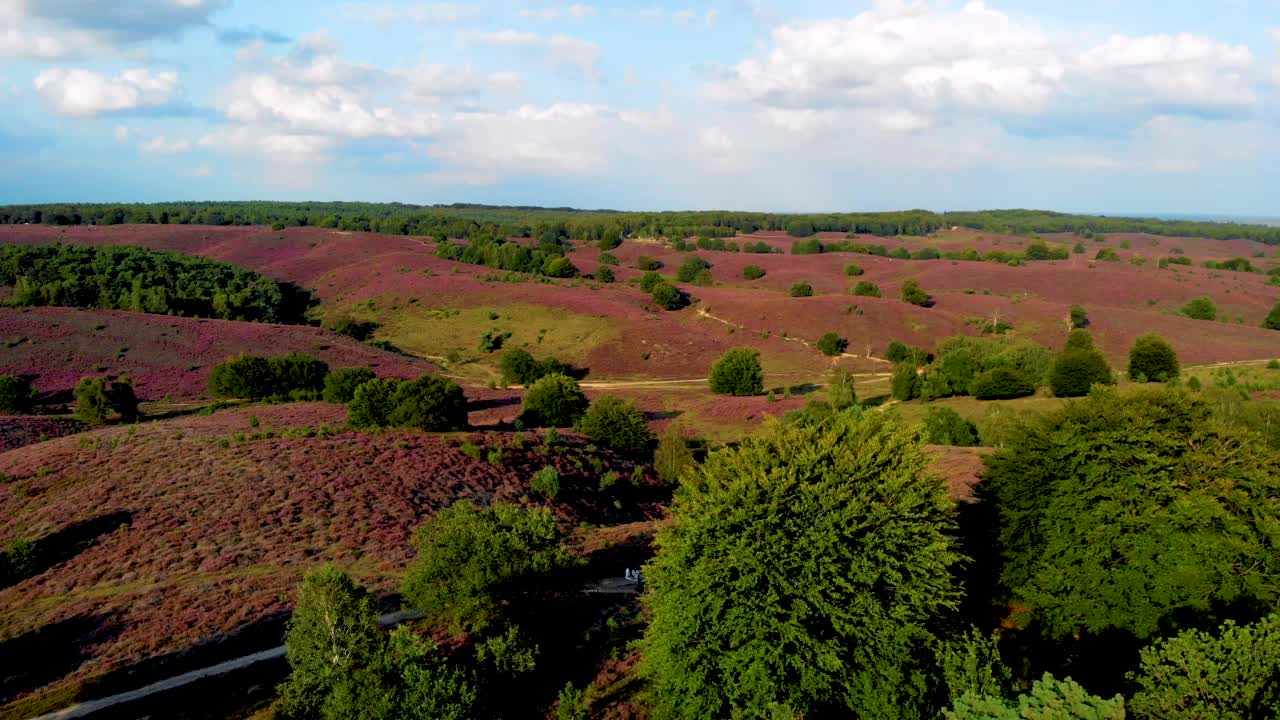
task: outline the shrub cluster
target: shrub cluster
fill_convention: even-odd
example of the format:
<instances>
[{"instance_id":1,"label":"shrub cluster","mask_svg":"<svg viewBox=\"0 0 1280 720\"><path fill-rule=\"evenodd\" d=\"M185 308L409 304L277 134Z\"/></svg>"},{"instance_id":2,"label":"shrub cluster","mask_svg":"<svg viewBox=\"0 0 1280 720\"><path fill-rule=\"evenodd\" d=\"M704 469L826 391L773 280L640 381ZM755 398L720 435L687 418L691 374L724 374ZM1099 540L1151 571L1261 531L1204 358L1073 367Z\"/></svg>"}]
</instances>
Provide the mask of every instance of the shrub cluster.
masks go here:
<instances>
[{"instance_id":1,"label":"shrub cluster","mask_svg":"<svg viewBox=\"0 0 1280 720\"><path fill-rule=\"evenodd\" d=\"M501 381L504 385L516 384L526 386L531 385L543 377L553 374L573 375L573 367L553 357L548 357L541 360L535 359L528 351L521 348L515 348L505 352L500 359Z\"/></svg>"},{"instance_id":2,"label":"shrub cluster","mask_svg":"<svg viewBox=\"0 0 1280 720\"><path fill-rule=\"evenodd\" d=\"M122 376L110 380L94 377L82 377L74 391L76 417L90 426L105 423L112 412L116 413L122 422L134 422L139 416L138 401L131 380L127 377Z\"/></svg>"},{"instance_id":3,"label":"shrub cluster","mask_svg":"<svg viewBox=\"0 0 1280 720\"><path fill-rule=\"evenodd\" d=\"M622 452L639 455L649 452L655 438L643 414L631 403L612 396L604 396L592 402L586 412L577 423L577 429L590 439L595 444Z\"/></svg>"},{"instance_id":4,"label":"shrub cluster","mask_svg":"<svg viewBox=\"0 0 1280 720\"><path fill-rule=\"evenodd\" d=\"M872 282L863 280L856 283L852 290L853 296L870 297L881 297L881 292L879 286Z\"/></svg>"},{"instance_id":5,"label":"shrub cluster","mask_svg":"<svg viewBox=\"0 0 1280 720\"><path fill-rule=\"evenodd\" d=\"M735 348L729 350L712 365L709 378L710 389L717 394L740 396L750 396L759 395L764 392L763 373L759 358L759 352L749 348Z\"/></svg>"},{"instance_id":6,"label":"shrub cluster","mask_svg":"<svg viewBox=\"0 0 1280 720\"><path fill-rule=\"evenodd\" d=\"M525 393L519 418L526 427L546 427L561 428L574 426L587 410L588 400L575 379L563 374L551 374L543 377L532 384Z\"/></svg>"},{"instance_id":7,"label":"shrub cluster","mask_svg":"<svg viewBox=\"0 0 1280 720\"><path fill-rule=\"evenodd\" d=\"M270 398L317 399L323 391L328 369L327 363L304 354L294 353L286 356L269 358L247 355L241 355L214 366L209 377L209 391L215 396L257 400Z\"/></svg>"},{"instance_id":8,"label":"shrub cluster","mask_svg":"<svg viewBox=\"0 0 1280 720\"><path fill-rule=\"evenodd\" d=\"M1067 349L1056 356L1049 374L1049 385L1055 396L1062 397L1076 397L1086 395L1094 384L1111 385L1115 382L1112 372L1104 356L1095 349Z\"/></svg>"},{"instance_id":9,"label":"shrub cluster","mask_svg":"<svg viewBox=\"0 0 1280 720\"><path fill-rule=\"evenodd\" d=\"M1129 356L1128 373L1130 380L1137 382L1166 382L1176 378L1180 373L1180 364L1175 350L1166 340L1156 334L1147 334L1137 338L1131 348Z\"/></svg>"},{"instance_id":10,"label":"shrub cluster","mask_svg":"<svg viewBox=\"0 0 1280 720\"><path fill-rule=\"evenodd\" d=\"M701 272L711 269L712 264L700 256L694 255L688 257L683 261L678 269L676 279L680 282L692 283Z\"/></svg>"},{"instance_id":11,"label":"shrub cluster","mask_svg":"<svg viewBox=\"0 0 1280 720\"><path fill-rule=\"evenodd\" d=\"M672 311L682 309L690 304L690 299L688 295L675 286L665 282L660 282L653 287L651 296L654 304L663 310Z\"/></svg>"},{"instance_id":12,"label":"shrub cluster","mask_svg":"<svg viewBox=\"0 0 1280 720\"><path fill-rule=\"evenodd\" d=\"M932 444L968 447L978 444L977 431L974 424L965 419L953 409L944 407L930 408L923 422L923 435L925 442Z\"/></svg>"},{"instance_id":13,"label":"shrub cluster","mask_svg":"<svg viewBox=\"0 0 1280 720\"><path fill-rule=\"evenodd\" d=\"M434 432L462 430L467 427L466 399L461 387L449 380L426 375L415 380L373 379L357 386L348 405L348 420L354 427L402 427Z\"/></svg>"},{"instance_id":14,"label":"shrub cluster","mask_svg":"<svg viewBox=\"0 0 1280 720\"><path fill-rule=\"evenodd\" d=\"M841 355L848 348L848 341L834 332L829 332L820 337L816 344L817 349L825 355L832 357Z\"/></svg>"},{"instance_id":15,"label":"shrub cluster","mask_svg":"<svg viewBox=\"0 0 1280 720\"><path fill-rule=\"evenodd\" d=\"M743 278L749 281L759 279L765 276L766 274L765 270L759 266L754 264L745 266L743 270Z\"/></svg>"},{"instance_id":16,"label":"shrub cluster","mask_svg":"<svg viewBox=\"0 0 1280 720\"><path fill-rule=\"evenodd\" d=\"M28 378L5 374L0 374L0 413L7 414L22 414L31 412L37 395L37 394Z\"/></svg>"}]
</instances>

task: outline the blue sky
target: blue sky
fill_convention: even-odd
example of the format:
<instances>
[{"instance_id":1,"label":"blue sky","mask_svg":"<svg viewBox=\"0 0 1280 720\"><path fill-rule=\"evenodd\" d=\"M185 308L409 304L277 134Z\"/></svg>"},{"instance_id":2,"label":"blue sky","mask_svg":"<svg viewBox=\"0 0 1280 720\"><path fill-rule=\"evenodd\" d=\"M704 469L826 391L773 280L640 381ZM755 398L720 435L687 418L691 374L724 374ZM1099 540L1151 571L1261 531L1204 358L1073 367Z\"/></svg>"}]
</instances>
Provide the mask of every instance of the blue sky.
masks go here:
<instances>
[{"instance_id":1,"label":"blue sky","mask_svg":"<svg viewBox=\"0 0 1280 720\"><path fill-rule=\"evenodd\" d=\"M727 208L789 211L1035 207L1074 211L1277 215L1272 190L1280 179L1280 0L1138 2L1041 0L825 2L814 0L719 0L708 2L356 2L209 0L0 0L0 202L309 199L564 205L629 209Z\"/></svg>"}]
</instances>

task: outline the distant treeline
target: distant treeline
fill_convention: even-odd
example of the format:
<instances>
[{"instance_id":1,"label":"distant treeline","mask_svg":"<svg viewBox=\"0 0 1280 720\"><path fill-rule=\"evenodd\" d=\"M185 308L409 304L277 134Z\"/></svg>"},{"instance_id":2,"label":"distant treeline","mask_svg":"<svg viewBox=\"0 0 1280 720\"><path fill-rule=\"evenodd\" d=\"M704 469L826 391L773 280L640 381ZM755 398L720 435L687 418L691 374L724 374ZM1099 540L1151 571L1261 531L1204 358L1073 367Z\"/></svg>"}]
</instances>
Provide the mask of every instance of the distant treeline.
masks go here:
<instances>
[{"instance_id":1,"label":"distant treeline","mask_svg":"<svg viewBox=\"0 0 1280 720\"><path fill-rule=\"evenodd\" d=\"M279 283L254 272L209 259L127 246L86 246L57 244L46 246L9 245L0 247L0 285L14 287L7 304L18 306L68 306L262 322L302 324L312 300L309 292L292 284Z\"/></svg>"},{"instance_id":2,"label":"distant treeline","mask_svg":"<svg viewBox=\"0 0 1280 720\"><path fill-rule=\"evenodd\" d=\"M405 235L472 239L483 234L492 237L534 237L543 226L560 227L567 238L607 245L622 237L713 238L760 231L785 231L796 237L807 237L819 231L887 236L928 234L944 227L957 226L988 232L1019 234L1063 232L1077 233L1138 232L1168 236L1185 236L1221 239L1245 238L1280 245L1280 227L1201 221L1079 215L1030 210L1001 210L937 213L925 210L870 213L791 214L723 211L630 212L458 204L422 206L396 203L195 202L147 204L55 204L0 207L0 224L26 223L56 225L166 224L310 226Z\"/></svg>"}]
</instances>

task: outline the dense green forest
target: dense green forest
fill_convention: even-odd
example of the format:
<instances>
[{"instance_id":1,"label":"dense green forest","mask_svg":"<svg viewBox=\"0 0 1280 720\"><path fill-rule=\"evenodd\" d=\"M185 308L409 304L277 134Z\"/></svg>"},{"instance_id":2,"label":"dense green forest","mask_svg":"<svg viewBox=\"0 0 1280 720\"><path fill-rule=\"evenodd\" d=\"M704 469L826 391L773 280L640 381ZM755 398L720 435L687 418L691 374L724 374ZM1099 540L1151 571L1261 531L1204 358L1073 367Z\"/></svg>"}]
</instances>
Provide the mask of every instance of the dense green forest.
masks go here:
<instances>
[{"instance_id":1,"label":"dense green forest","mask_svg":"<svg viewBox=\"0 0 1280 720\"><path fill-rule=\"evenodd\" d=\"M7 304L18 306L68 306L264 322L300 324L312 302L309 292L289 283L279 283L254 272L225 263L177 253L122 246L97 247L59 244L48 246L13 245L0 247L0 285L14 287Z\"/></svg>"},{"instance_id":2,"label":"dense green forest","mask_svg":"<svg viewBox=\"0 0 1280 720\"><path fill-rule=\"evenodd\" d=\"M397 203L303 202L241 202L192 202L145 204L55 204L0 207L0 224L104 225L128 223L307 226L437 237L468 238L484 233L495 236L530 236L539 225L562 225L571 239L609 242L612 238L631 235L678 237L724 237L761 230L786 231L799 238L823 231L889 236L925 234L951 225L991 232L1022 234L1056 232L1139 232L1170 236L1188 236L1221 239L1244 238L1280 245L1280 227L1217 222L1081 215L1032 210L999 210L937 213L925 210L892 212L795 214L719 211L634 212L461 204L423 206Z\"/></svg>"}]
</instances>

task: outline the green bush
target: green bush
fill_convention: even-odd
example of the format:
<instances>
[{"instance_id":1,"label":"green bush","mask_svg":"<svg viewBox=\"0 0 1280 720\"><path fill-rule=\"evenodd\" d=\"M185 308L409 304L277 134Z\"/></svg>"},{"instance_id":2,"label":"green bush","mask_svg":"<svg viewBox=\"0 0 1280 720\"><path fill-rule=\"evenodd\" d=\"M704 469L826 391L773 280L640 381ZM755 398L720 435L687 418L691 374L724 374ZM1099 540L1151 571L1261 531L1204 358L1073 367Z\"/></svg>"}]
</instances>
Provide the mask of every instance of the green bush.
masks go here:
<instances>
[{"instance_id":1,"label":"green bush","mask_svg":"<svg viewBox=\"0 0 1280 720\"><path fill-rule=\"evenodd\" d=\"M853 375L847 370L843 368L837 368L832 371L829 381L828 402L835 411L842 411L857 404L855 381Z\"/></svg>"},{"instance_id":2,"label":"green bush","mask_svg":"<svg viewBox=\"0 0 1280 720\"><path fill-rule=\"evenodd\" d=\"M821 337L816 343L816 348L825 355L833 357L841 355L848 348L848 341L834 332L828 332Z\"/></svg>"},{"instance_id":3,"label":"green bush","mask_svg":"<svg viewBox=\"0 0 1280 720\"><path fill-rule=\"evenodd\" d=\"M600 265L596 270L594 274L594 279L599 282L604 283L612 283L616 280L614 272L607 265Z\"/></svg>"},{"instance_id":4,"label":"green bush","mask_svg":"<svg viewBox=\"0 0 1280 720\"><path fill-rule=\"evenodd\" d=\"M1216 305L1210 297L1203 296L1194 299L1189 302L1181 309L1181 313L1185 316L1193 319L1204 320L1215 320L1217 317L1217 310Z\"/></svg>"},{"instance_id":5,"label":"green bush","mask_svg":"<svg viewBox=\"0 0 1280 720\"><path fill-rule=\"evenodd\" d=\"M595 444L623 452L634 454L648 453L655 439L642 413L637 410L633 404L611 396L603 396L591 403L587 411L578 423L578 429Z\"/></svg>"},{"instance_id":6,"label":"green bush","mask_svg":"<svg viewBox=\"0 0 1280 720\"><path fill-rule=\"evenodd\" d=\"M759 352L749 348L735 348L727 351L713 365L710 372L709 383L710 389L717 394L740 396L754 396L764 393L763 373L759 358Z\"/></svg>"},{"instance_id":7,"label":"green bush","mask_svg":"<svg viewBox=\"0 0 1280 720\"><path fill-rule=\"evenodd\" d=\"M895 365L891 379L891 395L895 400L906 401L919 397L921 381L917 366L913 363L900 363Z\"/></svg>"},{"instance_id":8,"label":"green bush","mask_svg":"<svg viewBox=\"0 0 1280 720\"><path fill-rule=\"evenodd\" d=\"M587 412L588 400L575 380L563 374L552 374L541 378L528 388L523 399L522 410L519 417L526 427L571 427Z\"/></svg>"},{"instance_id":9,"label":"green bush","mask_svg":"<svg viewBox=\"0 0 1280 720\"><path fill-rule=\"evenodd\" d=\"M493 329L484 333L481 338L479 345L479 351L486 353L492 353L502 348L506 341L513 334L509 331L501 331L497 329Z\"/></svg>"},{"instance_id":10,"label":"green bush","mask_svg":"<svg viewBox=\"0 0 1280 720\"><path fill-rule=\"evenodd\" d=\"M647 272L652 271L656 271L662 267L662 263L659 261L650 257L641 255L637 260L636 265L637 269Z\"/></svg>"},{"instance_id":11,"label":"green bush","mask_svg":"<svg viewBox=\"0 0 1280 720\"><path fill-rule=\"evenodd\" d=\"M449 380L428 375L424 375L417 380L399 383L392 398L392 408L387 415L387 420L390 425L398 427L408 427L431 432L441 432L465 429L468 423L466 398L461 387Z\"/></svg>"},{"instance_id":12,"label":"green bush","mask_svg":"<svg viewBox=\"0 0 1280 720\"><path fill-rule=\"evenodd\" d=\"M0 374L0 413L9 414L19 414L28 413L32 411L36 394L30 381L25 378L13 375Z\"/></svg>"},{"instance_id":13,"label":"green bush","mask_svg":"<svg viewBox=\"0 0 1280 720\"><path fill-rule=\"evenodd\" d=\"M845 272L847 276L854 277L863 275L865 271L860 265L850 263L845 266Z\"/></svg>"},{"instance_id":14,"label":"green bush","mask_svg":"<svg viewBox=\"0 0 1280 720\"><path fill-rule=\"evenodd\" d=\"M814 290L811 284L807 281L800 281L793 284L788 292L791 297L810 297L814 295Z\"/></svg>"},{"instance_id":15,"label":"green bush","mask_svg":"<svg viewBox=\"0 0 1280 720\"><path fill-rule=\"evenodd\" d=\"M1094 342L1089 331L1082 328L1078 328L1072 330L1068 336L1063 350L1095 350Z\"/></svg>"},{"instance_id":16,"label":"green bush","mask_svg":"<svg viewBox=\"0 0 1280 720\"><path fill-rule=\"evenodd\" d=\"M1273 359L1268 361L1266 365L1266 369L1272 369L1270 370L1280 369L1280 359Z\"/></svg>"},{"instance_id":17,"label":"green bush","mask_svg":"<svg viewBox=\"0 0 1280 720\"><path fill-rule=\"evenodd\" d=\"M920 366L927 364L929 361L929 353L922 348L918 348L909 346L904 343L894 340L889 343L886 350L886 359L893 363L904 363L908 362Z\"/></svg>"},{"instance_id":18,"label":"green bush","mask_svg":"<svg viewBox=\"0 0 1280 720\"><path fill-rule=\"evenodd\" d=\"M1047 672L1043 677L1035 682L1027 693L1019 696L1012 702L997 694L966 693L956 699L952 707L943 711L943 720L1126 720L1124 698L1120 694L1108 699L1090 694L1086 689L1069 678L1059 681Z\"/></svg>"},{"instance_id":19,"label":"green bush","mask_svg":"<svg viewBox=\"0 0 1280 720\"><path fill-rule=\"evenodd\" d=\"M376 377L371 369L360 367L338 369L331 372L326 376L324 383L323 400L327 402L345 404L351 402L358 387Z\"/></svg>"},{"instance_id":20,"label":"green bush","mask_svg":"<svg viewBox=\"0 0 1280 720\"><path fill-rule=\"evenodd\" d=\"M1280 301L1270 311L1262 323L1263 328L1275 330L1280 330ZM1280 274L1275 277L1280 278Z\"/></svg>"},{"instance_id":21,"label":"green bush","mask_svg":"<svg viewBox=\"0 0 1280 720\"><path fill-rule=\"evenodd\" d=\"M37 569L38 554L35 543L24 537L18 537L11 542L0 556L0 585L5 586L19 582L34 574Z\"/></svg>"},{"instance_id":22,"label":"green bush","mask_svg":"<svg viewBox=\"0 0 1280 720\"><path fill-rule=\"evenodd\" d=\"M571 278L579 276L579 269L566 257L558 256L549 258L543 268L544 274L549 277L558 278Z\"/></svg>"},{"instance_id":23,"label":"green bush","mask_svg":"<svg viewBox=\"0 0 1280 720\"><path fill-rule=\"evenodd\" d=\"M1050 372L1049 384L1054 395L1058 397L1077 397L1087 395L1094 384L1110 385L1115 383L1112 372L1104 356L1097 350L1073 349L1065 350L1056 357Z\"/></svg>"},{"instance_id":24,"label":"green bush","mask_svg":"<svg viewBox=\"0 0 1280 720\"><path fill-rule=\"evenodd\" d=\"M598 256L597 260L601 265L618 266L619 264L618 258L612 254L607 252L601 252Z\"/></svg>"},{"instance_id":25,"label":"green bush","mask_svg":"<svg viewBox=\"0 0 1280 720\"><path fill-rule=\"evenodd\" d=\"M530 477L529 486L531 490L549 500L555 499L559 493L561 486L558 472L554 467L545 466Z\"/></svg>"},{"instance_id":26,"label":"green bush","mask_svg":"<svg viewBox=\"0 0 1280 720\"><path fill-rule=\"evenodd\" d=\"M664 430L659 437L654 453L654 467L655 471L661 479L670 484L676 484L679 480L682 473L689 467L695 464L694 456L688 440L682 430L673 423Z\"/></svg>"},{"instance_id":27,"label":"green bush","mask_svg":"<svg viewBox=\"0 0 1280 720\"><path fill-rule=\"evenodd\" d=\"M639 286L642 291L650 294L656 286L665 282L664 278L658 273L654 271L647 271L640 277Z\"/></svg>"},{"instance_id":28,"label":"green bush","mask_svg":"<svg viewBox=\"0 0 1280 720\"><path fill-rule=\"evenodd\" d=\"M881 297L881 292L879 287L874 283L866 280L857 282L852 291L852 295L866 297Z\"/></svg>"},{"instance_id":29,"label":"green bush","mask_svg":"<svg viewBox=\"0 0 1280 720\"><path fill-rule=\"evenodd\" d=\"M1103 248L1099 249L1095 256L1095 260L1109 262L1119 262L1120 258L1113 248Z\"/></svg>"},{"instance_id":30,"label":"green bush","mask_svg":"<svg viewBox=\"0 0 1280 720\"><path fill-rule=\"evenodd\" d=\"M703 287L713 286L714 282L713 276L710 271L704 269L697 273L690 282L695 285Z\"/></svg>"},{"instance_id":31,"label":"green bush","mask_svg":"<svg viewBox=\"0 0 1280 720\"><path fill-rule=\"evenodd\" d=\"M109 407L119 415L123 422L134 422L139 417L139 402L131 381L127 376L121 376L112 380L106 390Z\"/></svg>"},{"instance_id":32,"label":"green bush","mask_svg":"<svg viewBox=\"0 0 1280 720\"><path fill-rule=\"evenodd\" d=\"M1035 386L1025 375L1011 368L1003 367L998 367L987 371L977 376L970 387L970 394L980 400L1010 399L1024 397L1034 394Z\"/></svg>"},{"instance_id":33,"label":"green bush","mask_svg":"<svg viewBox=\"0 0 1280 720\"><path fill-rule=\"evenodd\" d=\"M943 445L968 447L977 445L977 432L974 424L965 419L952 409L944 407L937 407L930 409L923 422L923 435L925 442L936 445Z\"/></svg>"},{"instance_id":34,"label":"green bush","mask_svg":"<svg viewBox=\"0 0 1280 720\"><path fill-rule=\"evenodd\" d=\"M527 386L548 375L553 374L572 375L572 369L569 365L551 357L538 361L526 350L518 348L505 351L500 360L501 380L502 384L507 385L517 384Z\"/></svg>"},{"instance_id":35,"label":"green bush","mask_svg":"<svg viewBox=\"0 0 1280 720\"><path fill-rule=\"evenodd\" d=\"M651 296L655 305L665 310L670 311L682 309L690 304L689 296L678 288L668 283L662 282L654 287Z\"/></svg>"},{"instance_id":36,"label":"green bush","mask_svg":"<svg viewBox=\"0 0 1280 720\"><path fill-rule=\"evenodd\" d=\"M78 419L90 425L96 425L106 422L109 409L109 404L103 379L94 377L83 377L78 383L74 391L74 395L76 408L75 413Z\"/></svg>"},{"instance_id":37,"label":"green bush","mask_svg":"<svg viewBox=\"0 0 1280 720\"><path fill-rule=\"evenodd\" d=\"M288 355L270 358L242 355L214 366L210 374L209 387L212 394L219 396L255 400L271 397L289 397L293 392L318 395L323 392L325 379L328 374L328 365L322 361L301 353L293 353Z\"/></svg>"},{"instance_id":38,"label":"green bush","mask_svg":"<svg viewBox=\"0 0 1280 720\"><path fill-rule=\"evenodd\" d=\"M757 265L746 265L743 270L743 278L750 281L759 279L767 275L764 269Z\"/></svg>"},{"instance_id":39,"label":"green bush","mask_svg":"<svg viewBox=\"0 0 1280 720\"><path fill-rule=\"evenodd\" d=\"M1137 338L1130 350L1129 357L1128 374L1131 381L1143 381L1166 382L1175 378L1180 374L1180 365L1175 349L1165 340L1156 334L1147 334Z\"/></svg>"},{"instance_id":40,"label":"green bush","mask_svg":"<svg viewBox=\"0 0 1280 720\"><path fill-rule=\"evenodd\" d=\"M922 289L917 280L913 279L908 279L903 284L900 291L900 296L903 301L918 306L927 306L930 301L929 295Z\"/></svg>"},{"instance_id":41,"label":"green bush","mask_svg":"<svg viewBox=\"0 0 1280 720\"><path fill-rule=\"evenodd\" d=\"M348 421L353 427L362 428L385 427L390 424L389 416L394 406L394 397L402 381L394 379L371 379L358 386L353 393L352 398L348 403Z\"/></svg>"},{"instance_id":42,"label":"green bush","mask_svg":"<svg viewBox=\"0 0 1280 720\"><path fill-rule=\"evenodd\" d=\"M1072 329L1080 329L1086 327L1089 322L1086 310L1080 305L1074 304L1070 306L1069 313L1070 324Z\"/></svg>"},{"instance_id":43,"label":"green bush","mask_svg":"<svg viewBox=\"0 0 1280 720\"><path fill-rule=\"evenodd\" d=\"M680 282L691 283L701 271L710 269L712 265L702 257L695 255L691 255L682 262L678 269L676 279Z\"/></svg>"}]
</instances>

